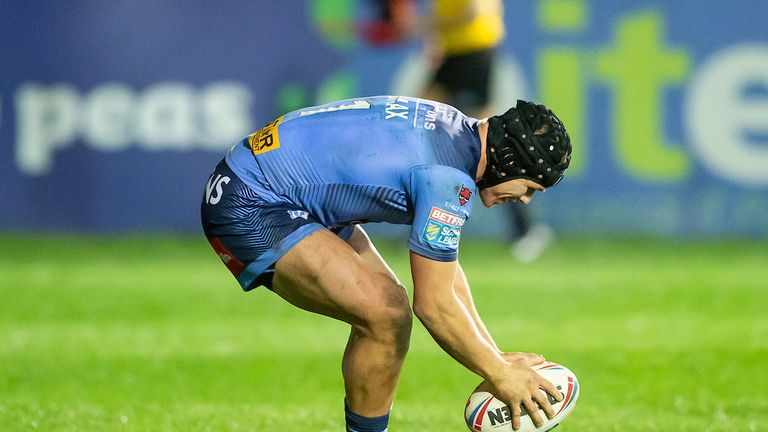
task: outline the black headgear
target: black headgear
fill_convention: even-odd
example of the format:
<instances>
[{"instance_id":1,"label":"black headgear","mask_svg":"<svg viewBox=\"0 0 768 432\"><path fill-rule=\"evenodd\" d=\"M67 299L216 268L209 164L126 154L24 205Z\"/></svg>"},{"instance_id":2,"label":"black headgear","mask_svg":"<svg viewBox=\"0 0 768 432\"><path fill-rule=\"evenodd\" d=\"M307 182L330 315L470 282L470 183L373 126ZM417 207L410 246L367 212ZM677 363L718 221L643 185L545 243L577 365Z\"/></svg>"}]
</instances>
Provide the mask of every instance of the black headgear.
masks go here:
<instances>
[{"instance_id":1,"label":"black headgear","mask_svg":"<svg viewBox=\"0 0 768 432\"><path fill-rule=\"evenodd\" d=\"M489 126L486 142L486 152L487 162L486 169L482 177L477 183L478 188L487 188L517 178L529 179L547 188L557 184L562 178L571 158L571 146L570 139L563 124L554 113L543 105L518 100L516 107L509 109L504 115L489 117L488 122Z\"/></svg>"}]
</instances>

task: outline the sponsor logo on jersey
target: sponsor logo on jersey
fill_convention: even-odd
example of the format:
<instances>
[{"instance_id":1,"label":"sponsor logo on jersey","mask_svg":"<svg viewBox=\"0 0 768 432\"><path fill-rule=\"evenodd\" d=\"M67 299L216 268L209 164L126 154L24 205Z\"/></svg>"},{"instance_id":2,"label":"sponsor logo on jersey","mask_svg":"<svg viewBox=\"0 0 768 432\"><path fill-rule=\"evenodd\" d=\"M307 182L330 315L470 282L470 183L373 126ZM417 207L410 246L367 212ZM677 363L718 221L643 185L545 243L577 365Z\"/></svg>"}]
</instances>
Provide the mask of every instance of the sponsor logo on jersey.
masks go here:
<instances>
[{"instance_id":1,"label":"sponsor logo on jersey","mask_svg":"<svg viewBox=\"0 0 768 432\"><path fill-rule=\"evenodd\" d=\"M462 216L446 211L438 207L433 206L430 212L429 219L437 221L446 224L450 226L459 228L464 225L466 219Z\"/></svg>"},{"instance_id":2,"label":"sponsor logo on jersey","mask_svg":"<svg viewBox=\"0 0 768 432\"><path fill-rule=\"evenodd\" d=\"M459 202L461 206L463 206L467 204L471 197L472 193L470 189L462 185L462 187L458 194L459 198Z\"/></svg>"},{"instance_id":3,"label":"sponsor logo on jersey","mask_svg":"<svg viewBox=\"0 0 768 432\"><path fill-rule=\"evenodd\" d=\"M253 154L256 155L279 148L280 144L278 130L278 125L283 121L283 116L281 116L276 119L265 126L261 129L255 132L248 137L248 144Z\"/></svg>"},{"instance_id":4,"label":"sponsor logo on jersey","mask_svg":"<svg viewBox=\"0 0 768 432\"><path fill-rule=\"evenodd\" d=\"M307 211L299 210L288 210L287 212L291 218L292 219L303 218L301 219L308 220L308 213Z\"/></svg>"},{"instance_id":5,"label":"sponsor logo on jersey","mask_svg":"<svg viewBox=\"0 0 768 432\"><path fill-rule=\"evenodd\" d=\"M212 174L207 185L205 189L205 201L211 205L215 205L219 203L223 195L223 186L227 185L231 181L230 177L219 174L214 177Z\"/></svg>"},{"instance_id":6,"label":"sponsor logo on jersey","mask_svg":"<svg viewBox=\"0 0 768 432\"><path fill-rule=\"evenodd\" d=\"M223 243L218 237L211 237L209 241L215 252L232 274L236 277L244 270L245 264L236 257Z\"/></svg>"},{"instance_id":7,"label":"sponsor logo on jersey","mask_svg":"<svg viewBox=\"0 0 768 432\"><path fill-rule=\"evenodd\" d=\"M465 222L465 218L437 207L432 207L427 223L422 234L422 238L429 244L442 248L457 249L460 237L461 228Z\"/></svg>"},{"instance_id":8,"label":"sponsor logo on jersey","mask_svg":"<svg viewBox=\"0 0 768 432\"><path fill-rule=\"evenodd\" d=\"M441 230L441 226L435 223L430 221L427 225L425 232L425 238L429 241L434 241L438 238L437 237Z\"/></svg>"},{"instance_id":9,"label":"sponsor logo on jersey","mask_svg":"<svg viewBox=\"0 0 768 432\"><path fill-rule=\"evenodd\" d=\"M433 105L428 103L421 103L426 101L417 100L417 112L414 117L413 126L415 128L424 128L425 130L432 131L436 130L438 121L447 124L449 124L454 120L456 109L447 105L438 103Z\"/></svg>"}]
</instances>

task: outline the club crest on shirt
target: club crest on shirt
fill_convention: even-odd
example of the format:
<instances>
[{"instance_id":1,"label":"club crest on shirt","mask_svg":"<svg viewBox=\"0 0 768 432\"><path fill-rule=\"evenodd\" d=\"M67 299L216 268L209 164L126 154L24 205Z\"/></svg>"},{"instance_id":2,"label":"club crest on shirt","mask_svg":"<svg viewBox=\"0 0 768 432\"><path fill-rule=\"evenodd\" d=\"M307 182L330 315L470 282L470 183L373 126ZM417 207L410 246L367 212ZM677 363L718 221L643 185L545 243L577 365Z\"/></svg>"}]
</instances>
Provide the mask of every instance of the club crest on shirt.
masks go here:
<instances>
[{"instance_id":1,"label":"club crest on shirt","mask_svg":"<svg viewBox=\"0 0 768 432\"><path fill-rule=\"evenodd\" d=\"M462 186L458 194L459 200L460 205L463 206L467 204L471 198L472 192L470 189L462 185Z\"/></svg>"}]
</instances>

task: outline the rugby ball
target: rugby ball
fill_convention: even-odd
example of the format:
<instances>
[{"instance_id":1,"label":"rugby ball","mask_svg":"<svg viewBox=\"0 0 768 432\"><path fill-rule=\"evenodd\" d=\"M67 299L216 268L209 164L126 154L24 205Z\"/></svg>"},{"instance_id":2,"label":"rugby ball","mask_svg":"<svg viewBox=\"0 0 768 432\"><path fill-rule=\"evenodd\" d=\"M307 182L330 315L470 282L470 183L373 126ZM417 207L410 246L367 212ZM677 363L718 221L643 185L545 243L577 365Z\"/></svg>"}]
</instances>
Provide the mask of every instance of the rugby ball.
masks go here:
<instances>
[{"instance_id":1,"label":"rugby ball","mask_svg":"<svg viewBox=\"0 0 768 432\"><path fill-rule=\"evenodd\" d=\"M544 432L552 429L571 413L579 396L579 384L577 378L570 370L563 366L555 363L545 362L532 368L543 377L553 383L563 395L562 401L558 402L550 396L549 399L556 414L553 419L548 419L543 410L539 410L540 415L544 422L542 427L536 428L528 414L523 410L520 429L514 431L512 427L511 411L507 405L494 397L491 393L487 391L489 386L484 382L479 385L470 396L465 406L465 418L466 424L470 431L477 432Z\"/></svg>"}]
</instances>

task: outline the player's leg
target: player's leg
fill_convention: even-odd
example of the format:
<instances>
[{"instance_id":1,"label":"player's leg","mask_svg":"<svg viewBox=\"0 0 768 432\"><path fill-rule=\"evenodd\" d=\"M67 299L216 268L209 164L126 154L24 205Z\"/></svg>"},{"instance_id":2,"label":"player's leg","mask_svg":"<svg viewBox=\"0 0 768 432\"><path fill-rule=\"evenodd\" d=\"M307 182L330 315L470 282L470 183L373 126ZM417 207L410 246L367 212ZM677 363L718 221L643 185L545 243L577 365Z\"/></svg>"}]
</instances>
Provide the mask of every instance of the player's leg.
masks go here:
<instances>
[{"instance_id":1,"label":"player's leg","mask_svg":"<svg viewBox=\"0 0 768 432\"><path fill-rule=\"evenodd\" d=\"M298 306L351 323L352 331L344 359L344 374L351 411L347 413L347 422L357 430L385 430L387 416L409 341L412 315L406 293L372 247L366 247L367 239L359 233L350 237L360 254L338 236L323 228L304 210L287 204L268 202L245 185L222 160L209 179L201 209L202 224L207 237L216 253L246 291L263 284ZM356 425L375 426L371 429Z\"/></svg>"},{"instance_id":2,"label":"player's leg","mask_svg":"<svg viewBox=\"0 0 768 432\"><path fill-rule=\"evenodd\" d=\"M553 238L553 232L551 228L543 223L533 223L533 216L529 207L523 203L519 202L509 204L510 231L512 234L512 252L516 260L522 263L528 263L536 260L548 246Z\"/></svg>"},{"instance_id":3,"label":"player's leg","mask_svg":"<svg viewBox=\"0 0 768 432\"><path fill-rule=\"evenodd\" d=\"M495 62L495 49L490 49L477 51L469 53L463 56L457 67L457 81L455 89L455 95L456 107L469 116L479 119L488 117L494 114L492 108L490 99L491 95L491 83L493 70Z\"/></svg>"},{"instance_id":4,"label":"player's leg","mask_svg":"<svg viewBox=\"0 0 768 432\"><path fill-rule=\"evenodd\" d=\"M433 65L434 69L425 88L421 92L420 97L426 99L453 105L451 84L450 80L450 76L446 76L448 71L452 70L451 59L440 55L442 57L437 65Z\"/></svg>"},{"instance_id":5,"label":"player's leg","mask_svg":"<svg viewBox=\"0 0 768 432\"><path fill-rule=\"evenodd\" d=\"M526 205L520 202L508 203L507 209L508 213L510 237L513 243L525 236L531 228L532 224L530 212L526 206Z\"/></svg>"},{"instance_id":6,"label":"player's leg","mask_svg":"<svg viewBox=\"0 0 768 432\"><path fill-rule=\"evenodd\" d=\"M381 275L387 275L399 288L405 294L405 289L395 274L380 254L362 227L356 224L351 235L346 241L358 254L365 261L371 272ZM345 379L347 385L360 381L353 378L359 368L357 364L360 360L365 361L365 345L360 343L359 331L353 325L346 349L342 367L345 377L349 377L352 379ZM347 394L361 394L353 389L348 389ZM355 402L351 406L358 406ZM402 342L408 343L408 339ZM410 330L407 335L410 336Z\"/></svg>"},{"instance_id":7,"label":"player's leg","mask_svg":"<svg viewBox=\"0 0 768 432\"><path fill-rule=\"evenodd\" d=\"M391 279L401 284L398 278L380 254L364 230L360 225L355 225L352 233L346 241L371 267L372 271L388 274Z\"/></svg>"},{"instance_id":8,"label":"player's leg","mask_svg":"<svg viewBox=\"0 0 768 432\"><path fill-rule=\"evenodd\" d=\"M362 255L330 231L320 230L305 238L276 262L272 290L291 303L303 309L335 318L351 324L352 328L344 356L342 368L349 407L353 412L362 416L371 417L386 415L390 409L403 361L408 349L412 320L412 314L405 288L393 278L389 270L373 258L374 249L365 249L359 231L350 240L361 249Z\"/></svg>"}]
</instances>

